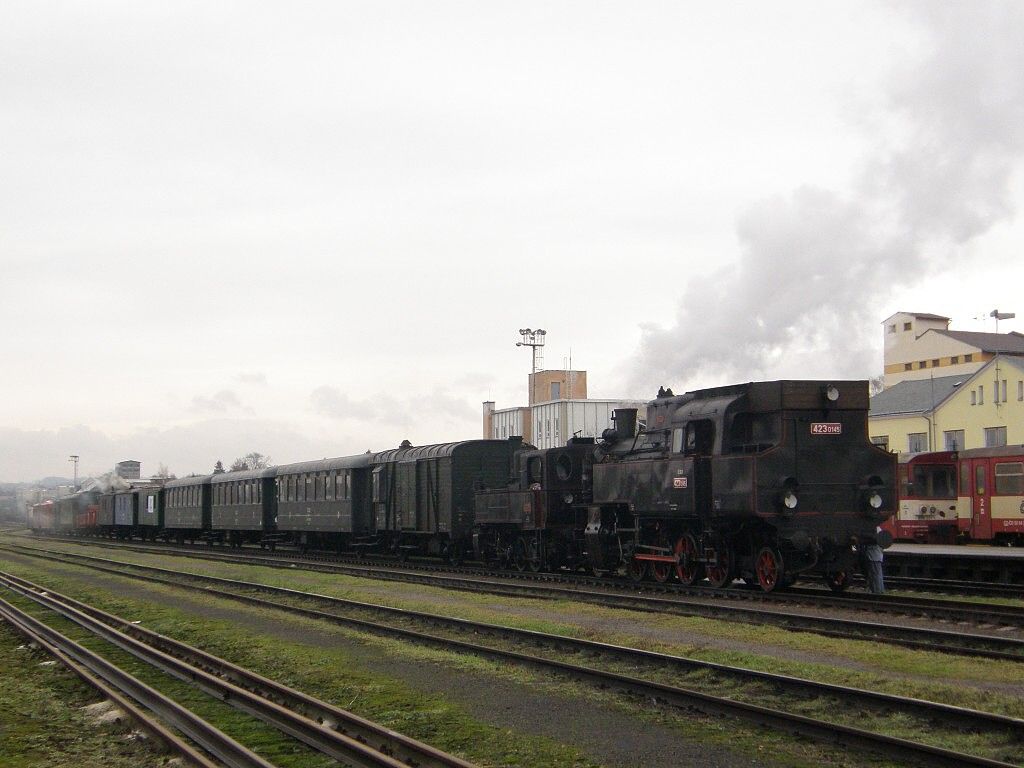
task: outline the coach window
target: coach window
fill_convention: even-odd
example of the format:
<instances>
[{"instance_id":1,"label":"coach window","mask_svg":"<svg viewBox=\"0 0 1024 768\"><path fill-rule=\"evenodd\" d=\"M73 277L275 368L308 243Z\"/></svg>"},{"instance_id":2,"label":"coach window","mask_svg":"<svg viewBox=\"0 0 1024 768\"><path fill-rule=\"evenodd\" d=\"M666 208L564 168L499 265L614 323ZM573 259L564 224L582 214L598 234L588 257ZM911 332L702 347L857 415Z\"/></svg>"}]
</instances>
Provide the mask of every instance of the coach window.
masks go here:
<instances>
[{"instance_id":1,"label":"coach window","mask_svg":"<svg viewBox=\"0 0 1024 768\"><path fill-rule=\"evenodd\" d=\"M978 495L985 495L986 491L985 472L986 468L985 464L980 464L975 467L975 493Z\"/></svg>"},{"instance_id":2,"label":"coach window","mask_svg":"<svg viewBox=\"0 0 1024 768\"><path fill-rule=\"evenodd\" d=\"M347 470L344 473L344 499L349 500L351 497L351 472Z\"/></svg>"},{"instance_id":3,"label":"coach window","mask_svg":"<svg viewBox=\"0 0 1024 768\"><path fill-rule=\"evenodd\" d=\"M305 476L305 500L310 501L315 500L315 473L307 473Z\"/></svg>"},{"instance_id":4,"label":"coach window","mask_svg":"<svg viewBox=\"0 0 1024 768\"><path fill-rule=\"evenodd\" d=\"M325 481L326 500L334 500L335 496L336 478L336 470L332 470L327 473Z\"/></svg>"},{"instance_id":5,"label":"coach window","mask_svg":"<svg viewBox=\"0 0 1024 768\"><path fill-rule=\"evenodd\" d=\"M967 496L971 495L971 475L969 462L965 461L961 463L960 470L960 487L959 491L961 495Z\"/></svg>"},{"instance_id":6,"label":"coach window","mask_svg":"<svg viewBox=\"0 0 1024 768\"><path fill-rule=\"evenodd\" d=\"M1020 462L995 464L995 493L1005 495L1019 495L1024 494L1024 463Z\"/></svg>"}]
</instances>

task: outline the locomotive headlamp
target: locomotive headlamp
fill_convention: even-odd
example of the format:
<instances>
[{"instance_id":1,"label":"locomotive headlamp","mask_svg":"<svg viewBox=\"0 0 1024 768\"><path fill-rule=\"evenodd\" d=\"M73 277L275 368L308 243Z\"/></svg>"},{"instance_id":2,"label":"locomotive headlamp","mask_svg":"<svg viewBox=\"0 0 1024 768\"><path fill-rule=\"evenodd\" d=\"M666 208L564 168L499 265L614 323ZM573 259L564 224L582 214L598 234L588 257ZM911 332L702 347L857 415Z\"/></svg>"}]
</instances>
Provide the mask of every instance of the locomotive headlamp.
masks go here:
<instances>
[{"instance_id":1,"label":"locomotive headlamp","mask_svg":"<svg viewBox=\"0 0 1024 768\"><path fill-rule=\"evenodd\" d=\"M868 501L869 505L874 509L880 509L883 504L883 500L881 496L878 492L874 492L869 498Z\"/></svg>"},{"instance_id":2,"label":"locomotive headlamp","mask_svg":"<svg viewBox=\"0 0 1024 768\"><path fill-rule=\"evenodd\" d=\"M783 497L783 503L786 508L791 510L797 508L798 500L796 494L791 490L787 490Z\"/></svg>"},{"instance_id":3,"label":"locomotive headlamp","mask_svg":"<svg viewBox=\"0 0 1024 768\"><path fill-rule=\"evenodd\" d=\"M826 398L829 402L837 402L840 396L838 388L831 384L826 387L824 394Z\"/></svg>"},{"instance_id":4,"label":"locomotive headlamp","mask_svg":"<svg viewBox=\"0 0 1024 768\"><path fill-rule=\"evenodd\" d=\"M574 498L572 494L568 493L564 495L563 500L565 504L570 504L573 502Z\"/></svg>"}]
</instances>

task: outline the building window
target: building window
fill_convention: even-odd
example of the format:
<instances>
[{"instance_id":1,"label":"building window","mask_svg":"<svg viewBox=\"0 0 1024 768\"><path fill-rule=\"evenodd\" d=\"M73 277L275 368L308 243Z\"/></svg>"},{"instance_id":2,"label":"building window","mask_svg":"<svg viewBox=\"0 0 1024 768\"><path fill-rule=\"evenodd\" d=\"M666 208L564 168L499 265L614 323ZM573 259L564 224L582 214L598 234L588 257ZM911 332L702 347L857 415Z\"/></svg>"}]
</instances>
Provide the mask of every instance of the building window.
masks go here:
<instances>
[{"instance_id":1,"label":"building window","mask_svg":"<svg viewBox=\"0 0 1024 768\"><path fill-rule=\"evenodd\" d=\"M879 436L875 436L870 438L872 443L877 446L885 450L889 449L889 435L881 435Z\"/></svg>"},{"instance_id":2,"label":"building window","mask_svg":"<svg viewBox=\"0 0 1024 768\"><path fill-rule=\"evenodd\" d=\"M964 430L951 430L949 431L944 431L944 449L948 451L958 451L965 448L964 439L965 434Z\"/></svg>"},{"instance_id":3,"label":"building window","mask_svg":"<svg viewBox=\"0 0 1024 768\"><path fill-rule=\"evenodd\" d=\"M908 436L908 452L915 453L927 451L927 437L926 433L910 433Z\"/></svg>"},{"instance_id":4,"label":"building window","mask_svg":"<svg viewBox=\"0 0 1024 768\"><path fill-rule=\"evenodd\" d=\"M919 363L919 367L920 369L924 369L928 367L928 365L927 361L920 361Z\"/></svg>"},{"instance_id":5,"label":"building window","mask_svg":"<svg viewBox=\"0 0 1024 768\"><path fill-rule=\"evenodd\" d=\"M906 331L910 331L912 328L912 323L910 322L905 322L903 325L903 330Z\"/></svg>"},{"instance_id":6,"label":"building window","mask_svg":"<svg viewBox=\"0 0 1024 768\"><path fill-rule=\"evenodd\" d=\"M1001 386L1001 401L1005 403L1007 400L1007 381L1002 379Z\"/></svg>"},{"instance_id":7,"label":"building window","mask_svg":"<svg viewBox=\"0 0 1024 768\"><path fill-rule=\"evenodd\" d=\"M1006 445L1007 435L1007 429L1004 425L999 427L984 428L985 447L1000 447Z\"/></svg>"},{"instance_id":8,"label":"building window","mask_svg":"<svg viewBox=\"0 0 1024 768\"><path fill-rule=\"evenodd\" d=\"M560 382L551 382L550 387L550 400L556 400L560 399Z\"/></svg>"},{"instance_id":9,"label":"building window","mask_svg":"<svg viewBox=\"0 0 1024 768\"><path fill-rule=\"evenodd\" d=\"M890 324L888 327L888 333L891 334L895 334L896 332L896 324Z\"/></svg>"},{"instance_id":10,"label":"building window","mask_svg":"<svg viewBox=\"0 0 1024 768\"><path fill-rule=\"evenodd\" d=\"M984 386L979 384L978 391L978 405L984 405Z\"/></svg>"},{"instance_id":11,"label":"building window","mask_svg":"<svg viewBox=\"0 0 1024 768\"><path fill-rule=\"evenodd\" d=\"M968 363L973 361L973 353L969 353L964 355L964 362Z\"/></svg>"},{"instance_id":12,"label":"building window","mask_svg":"<svg viewBox=\"0 0 1024 768\"><path fill-rule=\"evenodd\" d=\"M971 393L971 405L974 406L977 404L977 395L976 391L972 390Z\"/></svg>"},{"instance_id":13,"label":"building window","mask_svg":"<svg viewBox=\"0 0 1024 768\"><path fill-rule=\"evenodd\" d=\"M932 367L939 367L940 365L940 360L938 359L933 359L932 362Z\"/></svg>"},{"instance_id":14,"label":"building window","mask_svg":"<svg viewBox=\"0 0 1024 768\"><path fill-rule=\"evenodd\" d=\"M913 370L913 364L911 363L905 363L905 367L904 369L905 371L909 371Z\"/></svg>"},{"instance_id":15,"label":"building window","mask_svg":"<svg viewBox=\"0 0 1024 768\"><path fill-rule=\"evenodd\" d=\"M955 365L959 363L959 356L953 356L951 357L950 358L950 363L951 365Z\"/></svg>"},{"instance_id":16,"label":"building window","mask_svg":"<svg viewBox=\"0 0 1024 768\"><path fill-rule=\"evenodd\" d=\"M1018 382L1017 401L1024 401L1024 380L1019 380Z\"/></svg>"}]
</instances>

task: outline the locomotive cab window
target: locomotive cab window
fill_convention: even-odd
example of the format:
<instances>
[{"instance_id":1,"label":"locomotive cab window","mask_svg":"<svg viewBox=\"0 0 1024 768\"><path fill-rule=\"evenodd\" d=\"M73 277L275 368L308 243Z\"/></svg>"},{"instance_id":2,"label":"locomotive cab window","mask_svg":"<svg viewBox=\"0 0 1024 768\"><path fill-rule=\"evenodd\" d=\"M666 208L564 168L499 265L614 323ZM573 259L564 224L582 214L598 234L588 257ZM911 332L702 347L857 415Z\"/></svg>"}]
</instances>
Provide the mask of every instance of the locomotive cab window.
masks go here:
<instances>
[{"instance_id":1,"label":"locomotive cab window","mask_svg":"<svg viewBox=\"0 0 1024 768\"><path fill-rule=\"evenodd\" d=\"M686 426L684 452L688 455L708 455L712 453L714 440L714 424L709 420L690 421Z\"/></svg>"},{"instance_id":2,"label":"locomotive cab window","mask_svg":"<svg viewBox=\"0 0 1024 768\"><path fill-rule=\"evenodd\" d=\"M779 443L780 421L777 414L751 413L739 413L733 418L729 433L729 451L747 453L764 451Z\"/></svg>"},{"instance_id":3,"label":"locomotive cab window","mask_svg":"<svg viewBox=\"0 0 1024 768\"><path fill-rule=\"evenodd\" d=\"M923 499L956 499L955 470L952 465L919 465L914 467L912 484L908 490L910 494Z\"/></svg>"}]
</instances>

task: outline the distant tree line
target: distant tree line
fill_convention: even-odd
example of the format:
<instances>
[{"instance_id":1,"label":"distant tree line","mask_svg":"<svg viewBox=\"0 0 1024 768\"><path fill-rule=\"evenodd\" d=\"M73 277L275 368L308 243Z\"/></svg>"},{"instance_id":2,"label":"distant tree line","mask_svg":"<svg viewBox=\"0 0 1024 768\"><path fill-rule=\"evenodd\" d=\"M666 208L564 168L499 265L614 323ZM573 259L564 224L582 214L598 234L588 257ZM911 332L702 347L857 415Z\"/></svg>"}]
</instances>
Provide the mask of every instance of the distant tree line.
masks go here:
<instances>
[{"instance_id":1,"label":"distant tree line","mask_svg":"<svg viewBox=\"0 0 1024 768\"><path fill-rule=\"evenodd\" d=\"M271 465L271 457L262 454L258 452L251 452L243 456L235 459L227 470L225 469L222 461L218 460L215 465L213 472L215 474L220 474L226 471L231 472L264 469Z\"/></svg>"}]
</instances>

